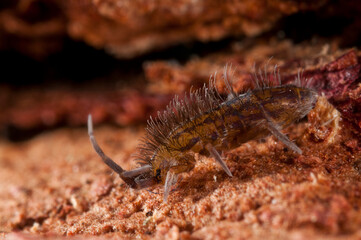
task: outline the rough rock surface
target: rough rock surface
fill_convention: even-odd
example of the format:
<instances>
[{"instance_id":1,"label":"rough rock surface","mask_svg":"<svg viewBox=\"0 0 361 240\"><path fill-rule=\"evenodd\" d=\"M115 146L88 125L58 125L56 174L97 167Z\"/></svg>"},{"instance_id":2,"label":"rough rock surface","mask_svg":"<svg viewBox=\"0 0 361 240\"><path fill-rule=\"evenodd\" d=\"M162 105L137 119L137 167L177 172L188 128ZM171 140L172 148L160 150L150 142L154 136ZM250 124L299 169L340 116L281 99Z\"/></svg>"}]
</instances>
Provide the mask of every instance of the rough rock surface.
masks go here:
<instances>
[{"instance_id":1,"label":"rough rock surface","mask_svg":"<svg viewBox=\"0 0 361 240\"><path fill-rule=\"evenodd\" d=\"M44 238L97 235L103 237L175 239L210 239L221 238L240 239L244 238L259 239L267 237L271 239L307 238L322 239L347 239L360 237L361 215L361 181L360 121L358 113L360 97L360 58L358 50L337 50L337 46L318 44L314 45L305 43L297 45L284 41L263 45L256 43L254 47L243 48L235 45L234 52L197 59L183 65L164 62L149 63L146 67L147 77L151 82L145 91L157 95L173 92L172 81L183 81L185 87L206 81L209 73L223 69L220 67L229 61L236 68L233 78L237 91L251 86L249 66L255 60L257 64L274 56L270 63L278 63L282 72L283 82L290 82L298 73L298 67L304 68L304 76L314 78L309 84L317 88L340 110L340 115L334 115L334 106L322 103L309 114L309 120L292 125L286 131L290 137L304 151L301 156L287 150L282 143L270 136L262 141L251 141L224 155L234 177L230 179L212 159L197 157L198 162L194 170L188 174L184 174L166 203L162 203L162 187L157 187L147 190L136 191L129 188L102 163L91 147L84 127L73 129L64 128L44 133L24 142L12 142L2 139L0 143L0 188L2 193L0 199L0 230L8 239L25 239L39 236L30 234L42 234ZM144 133L141 127L96 126L95 135L106 153L127 169L136 167L131 157L138 141Z\"/></svg>"},{"instance_id":2,"label":"rough rock surface","mask_svg":"<svg viewBox=\"0 0 361 240\"><path fill-rule=\"evenodd\" d=\"M332 144L324 140L315 142L309 133L315 125L303 122L288 128L289 135L304 151L304 155L297 155L289 151L272 137L260 142L252 141L224 155L234 177L230 178L218 167L212 159L200 158L196 167L190 174L185 174L172 193L167 203L162 203L162 188L158 187L151 189L154 193L129 189L118 177L112 174L91 149L85 129L61 129L41 135L23 143L12 143L2 140L0 147L1 172L0 181L2 191L0 208L1 216L0 221L1 231L7 232L16 230L22 232L68 235L84 234L108 236L175 239L180 238L233 238L235 234L242 232L241 236L257 239L267 235L272 238L288 239L290 235L305 238L309 236L323 238L329 236L341 239L360 236L359 229L361 225L360 211L361 201L360 167L361 155L358 139L342 123L335 140ZM127 169L134 167L130 157L142 132L137 129L110 127L98 127L95 133L106 152ZM26 237L20 234L7 236Z\"/></svg>"}]
</instances>

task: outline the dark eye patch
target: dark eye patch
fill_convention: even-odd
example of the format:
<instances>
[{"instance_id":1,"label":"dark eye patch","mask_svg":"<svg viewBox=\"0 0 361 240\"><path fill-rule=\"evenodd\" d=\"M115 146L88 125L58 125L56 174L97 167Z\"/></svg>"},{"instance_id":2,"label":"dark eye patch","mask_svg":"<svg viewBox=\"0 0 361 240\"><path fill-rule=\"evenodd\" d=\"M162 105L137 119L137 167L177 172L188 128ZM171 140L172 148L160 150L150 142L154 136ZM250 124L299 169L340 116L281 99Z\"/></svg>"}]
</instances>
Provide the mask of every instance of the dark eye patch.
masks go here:
<instances>
[{"instance_id":1,"label":"dark eye patch","mask_svg":"<svg viewBox=\"0 0 361 240\"><path fill-rule=\"evenodd\" d=\"M157 180L159 180L160 182L161 178L161 169L157 169L156 172L156 176L155 176Z\"/></svg>"}]
</instances>

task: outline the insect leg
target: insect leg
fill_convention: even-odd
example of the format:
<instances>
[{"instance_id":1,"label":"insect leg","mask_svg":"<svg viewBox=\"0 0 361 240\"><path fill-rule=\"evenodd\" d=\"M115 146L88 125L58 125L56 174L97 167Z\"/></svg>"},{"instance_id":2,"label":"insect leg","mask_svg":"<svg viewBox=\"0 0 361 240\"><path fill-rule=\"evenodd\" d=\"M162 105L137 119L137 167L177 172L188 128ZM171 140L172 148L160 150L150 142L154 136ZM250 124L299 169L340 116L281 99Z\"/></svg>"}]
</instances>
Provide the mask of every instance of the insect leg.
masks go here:
<instances>
[{"instance_id":1,"label":"insect leg","mask_svg":"<svg viewBox=\"0 0 361 240\"><path fill-rule=\"evenodd\" d=\"M227 174L228 175L231 177L233 176L231 172L224 161L223 162L222 158L218 152L211 144L207 144L206 147L206 148L210 153L215 160L220 164L223 169Z\"/></svg>"},{"instance_id":2,"label":"insect leg","mask_svg":"<svg viewBox=\"0 0 361 240\"><path fill-rule=\"evenodd\" d=\"M171 170L170 169L167 173L166 179L164 187L164 192L163 201L166 202L167 202L167 199L170 193L171 188L177 181L177 179L178 175Z\"/></svg>"},{"instance_id":3,"label":"insect leg","mask_svg":"<svg viewBox=\"0 0 361 240\"><path fill-rule=\"evenodd\" d=\"M289 138L285 135L270 122L267 121L267 127L270 132L278 139L284 143L287 147L296 152L299 154L302 154L302 151L298 146L288 139Z\"/></svg>"},{"instance_id":4,"label":"insect leg","mask_svg":"<svg viewBox=\"0 0 361 240\"><path fill-rule=\"evenodd\" d=\"M288 139L288 137L281 132L275 123L273 123L271 119L266 112L261 104L259 102L259 106L264 115L264 116L266 119L266 125L268 130L278 139L284 143L287 147L296 152L300 154L302 154L302 151L298 146Z\"/></svg>"}]
</instances>

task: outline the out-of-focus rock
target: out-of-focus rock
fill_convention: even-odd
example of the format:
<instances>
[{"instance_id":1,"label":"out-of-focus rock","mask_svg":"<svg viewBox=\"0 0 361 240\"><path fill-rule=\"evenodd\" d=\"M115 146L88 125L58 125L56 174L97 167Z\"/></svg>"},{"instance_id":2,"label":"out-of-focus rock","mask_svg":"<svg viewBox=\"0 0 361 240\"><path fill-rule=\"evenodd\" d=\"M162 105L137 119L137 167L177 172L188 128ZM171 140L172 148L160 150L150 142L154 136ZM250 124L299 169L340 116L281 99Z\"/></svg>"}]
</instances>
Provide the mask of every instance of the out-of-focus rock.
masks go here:
<instances>
[{"instance_id":1,"label":"out-of-focus rock","mask_svg":"<svg viewBox=\"0 0 361 240\"><path fill-rule=\"evenodd\" d=\"M229 1L196 1L184 0L175 2L168 0L154 1L130 0L63 0L20 0L18 1L4 1L0 6L0 35L3 39L0 43L0 49L14 49L36 58L42 58L61 49L65 37L69 36L74 39L83 41L96 48L103 49L121 58L129 58L159 49L163 49L175 45L198 41L204 42L217 41L228 37L243 36L255 36L272 28L283 17L303 11L310 10L316 10L326 5L329 1L325 0L314 3L301 3L282 0L274 1L263 0Z\"/></svg>"},{"instance_id":2,"label":"out-of-focus rock","mask_svg":"<svg viewBox=\"0 0 361 240\"><path fill-rule=\"evenodd\" d=\"M335 109L333 105L328 102L326 96L319 96L318 100L315 107L308 115L308 121L310 125L308 129L309 134L312 139L316 142L326 141L327 143L331 143L335 141L335 139L339 133L340 129L340 119L341 121L340 113Z\"/></svg>"},{"instance_id":3,"label":"out-of-focus rock","mask_svg":"<svg viewBox=\"0 0 361 240\"><path fill-rule=\"evenodd\" d=\"M15 50L37 59L41 59L53 53L58 52L62 49L64 39L66 35L66 22L64 13L59 0L22 0L14 1L4 0L0 5L0 50Z\"/></svg>"},{"instance_id":4,"label":"out-of-focus rock","mask_svg":"<svg viewBox=\"0 0 361 240\"><path fill-rule=\"evenodd\" d=\"M100 0L94 1L87 0L83 1L70 1L67 12L69 19L68 32L73 38L80 39L95 47L104 48L117 56L129 58L156 49L163 49L167 47L197 41L206 42L215 41L229 37L244 35L249 37L257 35L272 28L279 19L288 15L307 10L315 10L326 4L327 0L307 4L280 0L276 1L259 0L233 1L199 1L183 0L175 2L170 0L152 1L135 0L135 1Z\"/></svg>"}]
</instances>

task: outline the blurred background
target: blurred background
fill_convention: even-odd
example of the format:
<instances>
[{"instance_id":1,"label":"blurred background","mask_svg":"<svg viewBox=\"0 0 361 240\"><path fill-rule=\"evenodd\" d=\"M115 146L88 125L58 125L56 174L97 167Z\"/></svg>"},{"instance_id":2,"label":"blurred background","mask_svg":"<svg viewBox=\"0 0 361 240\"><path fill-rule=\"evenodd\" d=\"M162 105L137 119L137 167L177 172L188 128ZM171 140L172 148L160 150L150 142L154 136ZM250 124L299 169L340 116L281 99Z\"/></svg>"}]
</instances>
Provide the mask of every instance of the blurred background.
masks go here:
<instances>
[{"instance_id":1,"label":"blurred background","mask_svg":"<svg viewBox=\"0 0 361 240\"><path fill-rule=\"evenodd\" d=\"M0 135L14 141L25 140L43 131L61 126L84 126L87 114L92 112L96 123L110 123L120 125L144 123L148 116L163 108L174 94L181 94L192 85L198 86L207 81L210 75L224 66L227 62L246 67L252 61L257 62L257 55L260 62L274 55L276 59L285 48L289 51L294 44L310 43L321 46L317 51L335 51L340 48L359 47L361 42L361 6L357 0L351 1L324 0L320 1L269 1L265 0L221 1L193 1L189 0L175 1L162 0L158 1L74 0L2 0L0 4ZM268 46L270 50L257 49L257 45ZM256 49L254 53L241 54L248 49ZM302 57L311 55L304 50ZM289 55L298 55L290 51ZM271 52L272 47L278 50Z\"/></svg>"}]
</instances>

